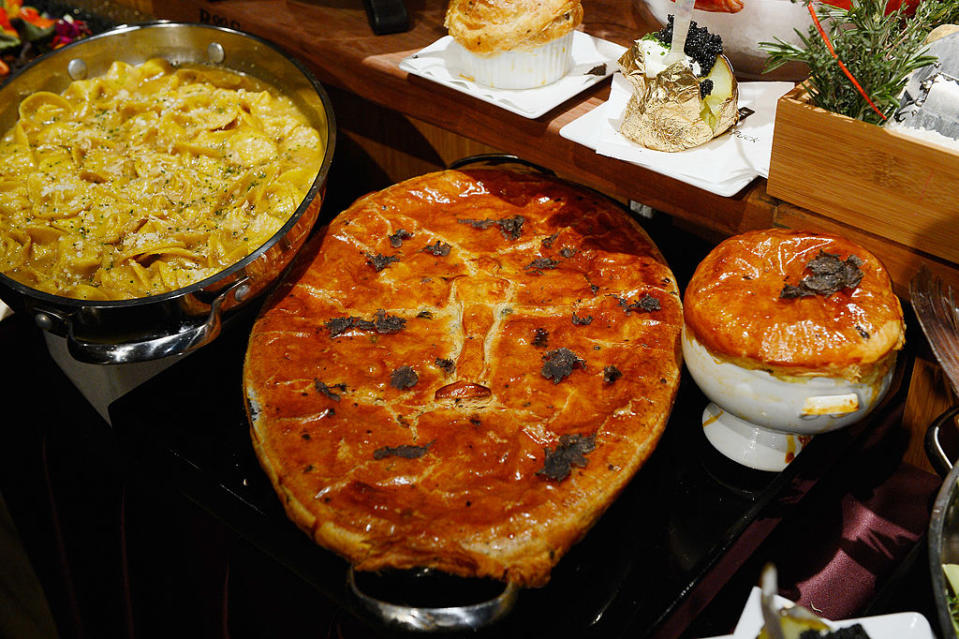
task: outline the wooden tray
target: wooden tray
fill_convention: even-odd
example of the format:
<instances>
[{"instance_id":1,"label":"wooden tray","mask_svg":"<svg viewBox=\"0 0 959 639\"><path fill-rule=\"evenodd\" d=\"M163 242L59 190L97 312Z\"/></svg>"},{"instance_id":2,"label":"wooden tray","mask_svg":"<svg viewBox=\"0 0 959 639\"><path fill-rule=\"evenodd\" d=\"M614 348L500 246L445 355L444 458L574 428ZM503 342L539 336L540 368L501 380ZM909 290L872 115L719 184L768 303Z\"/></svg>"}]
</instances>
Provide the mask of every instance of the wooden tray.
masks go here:
<instances>
[{"instance_id":1,"label":"wooden tray","mask_svg":"<svg viewBox=\"0 0 959 639\"><path fill-rule=\"evenodd\" d=\"M899 134L886 129L812 106L805 88L801 85L780 99L777 112L767 193L782 200L952 262L959 262L959 225L955 221L959 206L959 152Z\"/></svg>"}]
</instances>

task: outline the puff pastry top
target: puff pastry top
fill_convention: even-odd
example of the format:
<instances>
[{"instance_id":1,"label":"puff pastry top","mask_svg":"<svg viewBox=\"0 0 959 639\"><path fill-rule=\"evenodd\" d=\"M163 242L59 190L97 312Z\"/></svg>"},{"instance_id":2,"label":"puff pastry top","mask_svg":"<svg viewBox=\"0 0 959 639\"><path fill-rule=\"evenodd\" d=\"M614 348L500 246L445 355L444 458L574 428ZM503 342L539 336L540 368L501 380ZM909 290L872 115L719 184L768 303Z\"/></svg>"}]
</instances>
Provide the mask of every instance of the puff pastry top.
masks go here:
<instances>
[{"instance_id":1,"label":"puff pastry top","mask_svg":"<svg viewBox=\"0 0 959 639\"><path fill-rule=\"evenodd\" d=\"M687 287L684 301L686 326L709 351L748 368L761 368L785 375L840 376L857 382L885 371L889 356L904 343L903 313L886 271L874 255L844 238L823 234L777 229L747 232L723 241L700 263ZM844 288L825 297L818 295L788 299L780 298L784 285L798 285L810 272L806 266L822 252L836 255L844 261L853 254L861 260L862 281L853 289Z\"/></svg>"},{"instance_id":2,"label":"puff pastry top","mask_svg":"<svg viewBox=\"0 0 959 639\"><path fill-rule=\"evenodd\" d=\"M679 382L682 309L674 276L644 231L616 205L595 194L552 179L501 170L479 169L436 173L415 178L360 199L319 234L300 257L299 267L267 304L251 335L243 374L254 447L292 519L317 542L349 558L358 569L433 567L464 576L489 576L525 585L545 584L552 567L601 514L653 450L665 426ZM565 446L568 475L548 470L546 458Z\"/></svg>"},{"instance_id":3,"label":"puff pastry top","mask_svg":"<svg viewBox=\"0 0 959 639\"><path fill-rule=\"evenodd\" d=\"M476 55L489 56L516 49L530 49L556 39L575 29L583 20L583 11L580 0L451 0L446 14L445 25L454 39L465 48Z\"/></svg>"}]
</instances>

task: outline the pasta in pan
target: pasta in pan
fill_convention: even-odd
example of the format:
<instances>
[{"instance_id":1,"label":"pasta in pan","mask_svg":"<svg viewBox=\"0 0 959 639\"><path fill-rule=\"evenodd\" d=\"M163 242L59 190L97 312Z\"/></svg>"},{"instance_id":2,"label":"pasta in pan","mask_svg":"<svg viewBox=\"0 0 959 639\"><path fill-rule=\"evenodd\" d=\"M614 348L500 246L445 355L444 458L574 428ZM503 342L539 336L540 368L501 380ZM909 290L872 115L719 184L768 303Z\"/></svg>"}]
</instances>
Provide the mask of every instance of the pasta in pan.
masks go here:
<instances>
[{"instance_id":1,"label":"pasta in pan","mask_svg":"<svg viewBox=\"0 0 959 639\"><path fill-rule=\"evenodd\" d=\"M163 59L152 59L137 67L117 61L104 76L73 82L62 95L39 91L20 102L18 123L0 139L0 272L35 289L63 296L96 300L130 299L172 291L211 276L248 255L275 234L290 217L306 195L323 161L323 139L291 101L261 82L236 73L204 67L175 68Z\"/></svg>"}]
</instances>

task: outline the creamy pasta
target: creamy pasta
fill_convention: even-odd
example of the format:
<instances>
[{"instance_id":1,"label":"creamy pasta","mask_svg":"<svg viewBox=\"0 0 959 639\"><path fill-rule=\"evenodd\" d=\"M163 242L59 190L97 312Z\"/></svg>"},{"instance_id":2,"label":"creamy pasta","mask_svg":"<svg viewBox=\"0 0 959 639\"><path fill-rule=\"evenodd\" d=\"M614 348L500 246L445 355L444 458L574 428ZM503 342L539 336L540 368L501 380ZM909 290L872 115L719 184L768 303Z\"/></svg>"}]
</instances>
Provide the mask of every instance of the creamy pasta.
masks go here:
<instances>
[{"instance_id":1,"label":"creamy pasta","mask_svg":"<svg viewBox=\"0 0 959 639\"><path fill-rule=\"evenodd\" d=\"M202 67L174 68L166 60L154 59L136 67L117 61L104 76L72 82L62 95L38 91L20 103L18 123L0 139L0 273L41 291L75 298L99 300L136 298L178 289L216 273L251 253L283 226L305 196L323 161L323 138L289 100L257 80L231 72Z\"/></svg>"}]
</instances>

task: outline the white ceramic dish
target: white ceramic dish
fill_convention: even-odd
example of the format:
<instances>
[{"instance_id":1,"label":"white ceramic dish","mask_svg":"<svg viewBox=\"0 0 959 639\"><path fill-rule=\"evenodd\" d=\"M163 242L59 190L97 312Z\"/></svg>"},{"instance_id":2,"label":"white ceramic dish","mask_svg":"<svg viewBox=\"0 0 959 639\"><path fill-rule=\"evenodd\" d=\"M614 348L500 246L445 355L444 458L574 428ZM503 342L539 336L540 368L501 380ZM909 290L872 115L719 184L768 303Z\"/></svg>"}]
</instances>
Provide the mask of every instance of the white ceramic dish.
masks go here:
<instances>
[{"instance_id":1,"label":"white ceramic dish","mask_svg":"<svg viewBox=\"0 0 959 639\"><path fill-rule=\"evenodd\" d=\"M894 614L850 619L834 622L826 620L827 625L833 630L854 625L860 623L871 639L936 639L928 622L922 614L914 612L906 612ZM760 588L754 587L748 599L731 639L756 639L763 625L760 603ZM776 606L784 606L793 605L790 601L781 597L775 597Z\"/></svg>"},{"instance_id":2,"label":"white ceramic dish","mask_svg":"<svg viewBox=\"0 0 959 639\"><path fill-rule=\"evenodd\" d=\"M551 84L567 74L573 65L572 46L575 32L571 31L562 37L529 50L508 51L495 56L483 57L475 55L454 41L449 47L451 72L461 77L472 79L476 84L495 89L506 89L521 90L538 88Z\"/></svg>"},{"instance_id":3,"label":"white ceramic dish","mask_svg":"<svg viewBox=\"0 0 959 639\"><path fill-rule=\"evenodd\" d=\"M801 2L794 3L789 0L746 0L742 10L734 14L694 10L693 19L701 26L706 26L710 33L718 34L723 38L724 52L731 60L737 75L747 78L770 80L800 80L808 76L808 68L799 64L787 65L770 74L762 74L768 56L759 46L759 42L780 39L793 44L801 43L795 30L805 33L812 24L808 11ZM662 25L666 24L668 15L675 12L673 0L634 0L643 6Z\"/></svg>"},{"instance_id":4,"label":"white ceramic dish","mask_svg":"<svg viewBox=\"0 0 959 639\"><path fill-rule=\"evenodd\" d=\"M449 35L444 37L400 62L399 68L409 73L443 85L527 118L537 118L589 87L603 80L616 70L618 58L626 51L625 47L591 36L580 31L572 31L572 65L564 75L552 83L529 89L516 89L494 88L480 84L463 75L461 55L462 49Z\"/></svg>"},{"instance_id":5,"label":"white ceramic dish","mask_svg":"<svg viewBox=\"0 0 959 639\"><path fill-rule=\"evenodd\" d=\"M684 327L682 341L684 360L693 378L703 392L713 402L706 407L703 416L704 433L715 448L734 461L752 468L768 471L779 471L785 468L813 436L852 424L862 419L871 412L888 390L893 374L893 366L878 384L854 383L838 377L812 377L788 382L761 370L747 369L715 357Z\"/></svg>"}]
</instances>

